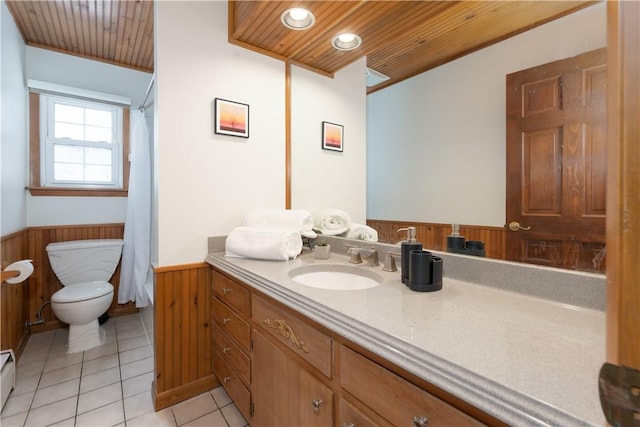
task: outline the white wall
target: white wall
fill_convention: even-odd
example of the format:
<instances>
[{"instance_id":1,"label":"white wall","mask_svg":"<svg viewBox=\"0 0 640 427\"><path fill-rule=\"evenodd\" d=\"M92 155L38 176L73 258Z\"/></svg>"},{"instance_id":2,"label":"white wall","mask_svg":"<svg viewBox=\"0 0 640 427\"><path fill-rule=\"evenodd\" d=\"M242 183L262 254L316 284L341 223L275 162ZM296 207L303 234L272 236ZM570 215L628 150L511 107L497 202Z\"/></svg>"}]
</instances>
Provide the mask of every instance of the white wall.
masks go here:
<instances>
[{"instance_id":1,"label":"white wall","mask_svg":"<svg viewBox=\"0 0 640 427\"><path fill-rule=\"evenodd\" d=\"M292 89L292 141L291 145L292 157L292 208L299 208L311 211L324 208L340 208L349 213L355 223L366 223L366 81L365 77L366 59L362 58L336 73L333 79L318 74L299 67L292 67L291 85ZM322 129L320 124L324 121L344 125L344 141L343 152L328 151L321 148Z\"/></svg>"},{"instance_id":2,"label":"white wall","mask_svg":"<svg viewBox=\"0 0 640 427\"><path fill-rule=\"evenodd\" d=\"M226 234L240 224L244 213L257 208L284 208L285 134L284 96L285 92L284 64L280 61L227 43L227 2L185 2L157 2L156 41L156 69L157 85L156 98L157 188L159 240L158 264L162 265L201 262L207 254L207 236ZM249 139L213 134L213 98L222 98L250 105Z\"/></svg>"},{"instance_id":3,"label":"white wall","mask_svg":"<svg viewBox=\"0 0 640 427\"><path fill-rule=\"evenodd\" d=\"M0 77L0 127L1 131L0 150L1 185L0 196L0 235L4 236L26 228L26 194L28 162L27 155L28 138L27 113L27 96L24 76L25 60L25 45L6 5L3 1L0 7L0 52L1 56Z\"/></svg>"},{"instance_id":4,"label":"white wall","mask_svg":"<svg viewBox=\"0 0 640 427\"><path fill-rule=\"evenodd\" d=\"M380 219L503 226L505 222L505 129L506 125L505 94L505 76L510 73L606 46L606 6L603 2L474 53L368 96L367 103L367 218Z\"/></svg>"},{"instance_id":5,"label":"white wall","mask_svg":"<svg viewBox=\"0 0 640 427\"><path fill-rule=\"evenodd\" d=\"M241 223L243 216L256 208L285 208L285 66L283 62L227 43L227 2L186 2L157 2L156 35L156 59L157 187L159 242L158 265L168 265L202 261L207 253L207 236L225 235ZM333 79L314 75L295 67L292 71L293 120L292 133L293 171L292 207L309 208L315 206L348 208L357 219L364 219L364 132L364 68L360 63L346 69ZM212 102L216 97L250 104L250 137L246 139L212 134ZM322 120L345 124L345 154L323 153L320 147L320 130ZM340 181L329 189L319 185L323 179L315 174L319 162ZM351 180L341 179L350 170L358 176ZM354 95L355 107L351 107L349 94Z\"/></svg>"},{"instance_id":6,"label":"white wall","mask_svg":"<svg viewBox=\"0 0 640 427\"><path fill-rule=\"evenodd\" d=\"M137 108L142 101L152 74L105 63L43 49L26 47L26 78L132 98L132 108ZM114 223L125 222L127 197L34 197L27 195L27 226Z\"/></svg>"}]
</instances>

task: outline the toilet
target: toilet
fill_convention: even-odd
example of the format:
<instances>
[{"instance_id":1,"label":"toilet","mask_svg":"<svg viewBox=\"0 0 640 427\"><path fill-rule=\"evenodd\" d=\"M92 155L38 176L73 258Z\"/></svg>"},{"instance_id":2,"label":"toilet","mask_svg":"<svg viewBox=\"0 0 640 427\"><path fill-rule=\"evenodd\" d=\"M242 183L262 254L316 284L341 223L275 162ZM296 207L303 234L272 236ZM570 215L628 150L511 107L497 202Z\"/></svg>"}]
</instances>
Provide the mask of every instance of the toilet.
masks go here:
<instances>
[{"instance_id":1,"label":"toilet","mask_svg":"<svg viewBox=\"0 0 640 427\"><path fill-rule=\"evenodd\" d=\"M68 353L81 352L100 345L104 342L104 331L97 319L108 310L113 299L114 288L108 281L113 275L119 262L124 241L120 239L94 239L49 243L46 248L51 267L64 287L51 296L52 309L57 318L69 325Z\"/></svg>"}]
</instances>

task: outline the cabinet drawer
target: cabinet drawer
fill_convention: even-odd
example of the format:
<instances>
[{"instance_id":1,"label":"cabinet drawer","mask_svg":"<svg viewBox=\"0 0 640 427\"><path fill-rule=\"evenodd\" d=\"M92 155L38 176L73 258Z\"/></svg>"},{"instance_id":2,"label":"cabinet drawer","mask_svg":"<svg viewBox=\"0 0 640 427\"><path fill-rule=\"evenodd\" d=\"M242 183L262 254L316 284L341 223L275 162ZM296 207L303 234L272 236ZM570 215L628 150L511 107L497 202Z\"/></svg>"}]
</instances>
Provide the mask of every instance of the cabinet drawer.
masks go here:
<instances>
[{"instance_id":1,"label":"cabinet drawer","mask_svg":"<svg viewBox=\"0 0 640 427\"><path fill-rule=\"evenodd\" d=\"M233 371L218 352L215 349L213 353L214 365L214 371L217 377L222 383L225 390L231 398L236 406L248 422L251 418L251 396L250 392L239 379L235 372Z\"/></svg>"},{"instance_id":2,"label":"cabinet drawer","mask_svg":"<svg viewBox=\"0 0 640 427\"><path fill-rule=\"evenodd\" d=\"M250 316L250 291L246 288L217 270L213 270L213 286L215 294L224 302L235 309L240 313L248 317Z\"/></svg>"},{"instance_id":3,"label":"cabinet drawer","mask_svg":"<svg viewBox=\"0 0 640 427\"><path fill-rule=\"evenodd\" d=\"M343 389L348 391L392 424L397 426L408 425L413 425L414 421L425 417L430 427L445 426L475 426L484 425L459 410L374 362L343 346L340 350L340 381Z\"/></svg>"},{"instance_id":4,"label":"cabinet drawer","mask_svg":"<svg viewBox=\"0 0 640 427\"><path fill-rule=\"evenodd\" d=\"M254 295L252 296L253 320L267 331L316 368L328 378L332 377L332 339L298 318Z\"/></svg>"},{"instance_id":5,"label":"cabinet drawer","mask_svg":"<svg viewBox=\"0 0 640 427\"><path fill-rule=\"evenodd\" d=\"M218 326L227 333L227 335L236 341L240 347L249 352L250 348L250 325L232 310L217 298L213 298L213 317Z\"/></svg>"},{"instance_id":6,"label":"cabinet drawer","mask_svg":"<svg viewBox=\"0 0 640 427\"><path fill-rule=\"evenodd\" d=\"M385 423L380 424L375 422L343 398L339 398L339 413L337 426L342 427L393 427L389 424Z\"/></svg>"},{"instance_id":7,"label":"cabinet drawer","mask_svg":"<svg viewBox=\"0 0 640 427\"><path fill-rule=\"evenodd\" d=\"M247 386L250 385L250 379L251 363L249 357L230 339L227 336L215 322L213 325L213 339L214 347L225 361L237 373L240 378Z\"/></svg>"}]
</instances>

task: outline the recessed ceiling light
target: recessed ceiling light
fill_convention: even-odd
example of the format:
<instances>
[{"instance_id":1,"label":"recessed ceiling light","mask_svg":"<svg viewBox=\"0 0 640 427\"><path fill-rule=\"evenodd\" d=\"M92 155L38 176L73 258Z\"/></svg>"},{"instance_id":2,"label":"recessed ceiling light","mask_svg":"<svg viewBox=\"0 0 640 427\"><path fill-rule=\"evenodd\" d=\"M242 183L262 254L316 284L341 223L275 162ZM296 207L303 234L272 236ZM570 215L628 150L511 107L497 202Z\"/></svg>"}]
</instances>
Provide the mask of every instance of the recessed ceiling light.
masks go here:
<instances>
[{"instance_id":1,"label":"recessed ceiling light","mask_svg":"<svg viewBox=\"0 0 640 427\"><path fill-rule=\"evenodd\" d=\"M285 11L281 16L281 22L288 28L295 30L304 30L309 28L314 25L315 21L315 16L309 11L305 9L301 8L292 8Z\"/></svg>"},{"instance_id":2,"label":"recessed ceiling light","mask_svg":"<svg viewBox=\"0 0 640 427\"><path fill-rule=\"evenodd\" d=\"M343 33L333 38L332 43L333 47L339 50L351 50L356 48L360 46L362 42L361 38L357 35L352 33Z\"/></svg>"}]
</instances>

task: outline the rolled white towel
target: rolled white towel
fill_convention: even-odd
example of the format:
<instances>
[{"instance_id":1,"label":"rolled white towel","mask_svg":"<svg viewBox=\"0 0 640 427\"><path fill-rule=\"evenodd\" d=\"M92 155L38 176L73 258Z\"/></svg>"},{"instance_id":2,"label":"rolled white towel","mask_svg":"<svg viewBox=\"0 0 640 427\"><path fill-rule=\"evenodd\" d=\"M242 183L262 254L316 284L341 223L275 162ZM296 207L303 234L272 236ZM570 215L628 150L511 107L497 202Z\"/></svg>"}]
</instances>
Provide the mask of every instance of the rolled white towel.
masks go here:
<instances>
[{"instance_id":1,"label":"rolled white towel","mask_svg":"<svg viewBox=\"0 0 640 427\"><path fill-rule=\"evenodd\" d=\"M243 224L245 226L255 228L280 229L289 229L298 230L303 237L316 238L317 234L313 230L313 218L309 211L301 209L293 209L289 210L281 209L267 209L263 210L256 210L251 212L244 217Z\"/></svg>"},{"instance_id":2,"label":"rolled white towel","mask_svg":"<svg viewBox=\"0 0 640 427\"><path fill-rule=\"evenodd\" d=\"M313 213L314 224L313 229L316 231L326 235L338 235L348 231L351 224L351 218L346 212L339 209L323 209Z\"/></svg>"},{"instance_id":3,"label":"rolled white towel","mask_svg":"<svg viewBox=\"0 0 640 427\"><path fill-rule=\"evenodd\" d=\"M352 239L367 241L376 242L378 241L378 234L376 230L367 225L359 224L352 223L349 229L345 234L344 237Z\"/></svg>"},{"instance_id":4,"label":"rolled white towel","mask_svg":"<svg viewBox=\"0 0 640 427\"><path fill-rule=\"evenodd\" d=\"M296 258L302 251L302 242L300 232L295 230L285 229L265 229L246 227L237 227L231 231L227 237L225 247L225 256L230 257L247 258L267 260L288 260L292 258Z\"/></svg>"}]
</instances>

